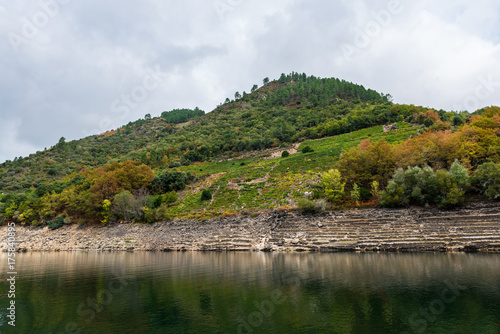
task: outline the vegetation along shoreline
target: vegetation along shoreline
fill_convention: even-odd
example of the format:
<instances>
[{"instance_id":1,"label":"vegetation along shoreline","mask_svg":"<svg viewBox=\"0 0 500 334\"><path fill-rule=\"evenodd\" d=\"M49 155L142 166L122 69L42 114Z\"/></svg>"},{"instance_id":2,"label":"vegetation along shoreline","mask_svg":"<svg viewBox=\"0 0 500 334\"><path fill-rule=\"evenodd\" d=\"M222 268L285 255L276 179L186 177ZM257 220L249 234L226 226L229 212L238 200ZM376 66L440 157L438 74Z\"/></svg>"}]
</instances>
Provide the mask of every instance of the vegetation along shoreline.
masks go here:
<instances>
[{"instance_id":1,"label":"vegetation along shoreline","mask_svg":"<svg viewBox=\"0 0 500 334\"><path fill-rule=\"evenodd\" d=\"M23 226L17 228L17 252L46 251L207 251L346 252L500 252L500 208L493 202L480 202L463 206L459 209L443 210L438 208L372 209L354 209L303 215L295 210L267 212L254 217L250 215L211 219L206 221L179 220L150 224L117 223L104 226L89 226L67 225L55 230L44 227ZM7 251L5 246L7 226L1 226L0 230L3 251Z\"/></svg>"}]
</instances>

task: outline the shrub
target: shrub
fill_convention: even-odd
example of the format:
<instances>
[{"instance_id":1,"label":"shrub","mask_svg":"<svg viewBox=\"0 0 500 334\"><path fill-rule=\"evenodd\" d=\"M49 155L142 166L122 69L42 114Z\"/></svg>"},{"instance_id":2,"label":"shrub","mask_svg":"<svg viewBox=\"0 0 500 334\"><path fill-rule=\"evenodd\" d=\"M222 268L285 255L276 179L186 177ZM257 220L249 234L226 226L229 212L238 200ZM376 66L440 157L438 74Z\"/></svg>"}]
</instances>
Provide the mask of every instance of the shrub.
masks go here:
<instances>
[{"instance_id":1,"label":"shrub","mask_svg":"<svg viewBox=\"0 0 500 334\"><path fill-rule=\"evenodd\" d=\"M380 190L379 189L379 182L377 181L373 181L371 184L371 190L370 192L371 196L377 200L380 200L382 195L382 191Z\"/></svg>"},{"instance_id":2,"label":"shrub","mask_svg":"<svg viewBox=\"0 0 500 334\"><path fill-rule=\"evenodd\" d=\"M318 211L318 209L316 205L313 201L306 199L299 199L298 204L298 209L303 213L314 213Z\"/></svg>"},{"instance_id":3,"label":"shrub","mask_svg":"<svg viewBox=\"0 0 500 334\"><path fill-rule=\"evenodd\" d=\"M208 190L203 190L202 194L201 195L201 201L207 201L212 199L212 195L210 191Z\"/></svg>"},{"instance_id":4,"label":"shrub","mask_svg":"<svg viewBox=\"0 0 500 334\"><path fill-rule=\"evenodd\" d=\"M167 204L162 204L157 210L156 208L155 216L155 220L158 221L166 221L171 219L172 217L168 209L169 209Z\"/></svg>"},{"instance_id":5,"label":"shrub","mask_svg":"<svg viewBox=\"0 0 500 334\"><path fill-rule=\"evenodd\" d=\"M148 207L151 208L155 209L159 207L162 203L162 195L152 195L154 196L150 196L148 203Z\"/></svg>"},{"instance_id":6,"label":"shrub","mask_svg":"<svg viewBox=\"0 0 500 334\"><path fill-rule=\"evenodd\" d=\"M357 206L359 206L360 192L359 186L355 183L354 183L352 191L350 193L351 198L355 201Z\"/></svg>"},{"instance_id":7,"label":"shrub","mask_svg":"<svg viewBox=\"0 0 500 334\"><path fill-rule=\"evenodd\" d=\"M479 185L481 193L491 199L500 199L500 164L496 164L492 162L488 162L483 164L478 167L474 174L475 179Z\"/></svg>"},{"instance_id":8,"label":"shrub","mask_svg":"<svg viewBox=\"0 0 500 334\"><path fill-rule=\"evenodd\" d=\"M289 157L290 153L289 152L285 150L285 151L282 152L281 157L285 158L288 157Z\"/></svg>"},{"instance_id":9,"label":"shrub","mask_svg":"<svg viewBox=\"0 0 500 334\"><path fill-rule=\"evenodd\" d=\"M310 146L306 146L302 149L302 153L307 153L314 152L314 151Z\"/></svg>"},{"instance_id":10,"label":"shrub","mask_svg":"<svg viewBox=\"0 0 500 334\"><path fill-rule=\"evenodd\" d=\"M102 204L102 211L101 213L103 218L101 221L102 224L105 225L109 222L109 218L111 214L110 208L112 204L110 200L105 199Z\"/></svg>"},{"instance_id":11,"label":"shrub","mask_svg":"<svg viewBox=\"0 0 500 334\"><path fill-rule=\"evenodd\" d=\"M168 193L162 195L162 203L169 205L175 203L178 199L178 194L174 191L172 191Z\"/></svg>"},{"instance_id":12,"label":"shrub","mask_svg":"<svg viewBox=\"0 0 500 334\"><path fill-rule=\"evenodd\" d=\"M343 153L338 162L338 168L341 173L343 179L348 187L352 187L355 182L359 187L369 188L373 181L377 181L380 185L385 186L392 175L395 171L396 163L394 149L391 144L383 139L379 141L372 143L368 140L364 140L356 147L350 149Z\"/></svg>"},{"instance_id":13,"label":"shrub","mask_svg":"<svg viewBox=\"0 0 500 334\"><path fill-rule=\"evenodd\" d=\"M450 172L454 177L458 185L459 186L463 188L470 186L470 178L469 176L466 168L460 164L460 162L456 159L450 167Z\"/></svg>"},{"instance_id":14,"label":"shrub","mask_svg":"<svg viewBox=\"0 0 500 334\"><path fill-rule=\"evenodd\" d=\"M369 200L371 197L371 193L367 189L363 187L359 187L359 192L361 201L362 200Z\"/></svg>"},{"instance_id":15,"label":"shrub","mask_svg":"<svg viewBox=\"0 0 500 334\"><path fill-rule=\"evenodd\" d=\"M439 170L436 172L436 176L440 191L439 199L439 205L445 207L455 206L456 205L464 202L465 198L465 188L461 187L455 176L451 172L447 172L443 170ZM462 181L468 184L468 174L467 179Z\"/></svg>"},{"instance_id":16,"label":"shrub","mask_svg":"<svg viewBox=\"0 0 500 334\"><path fill-rule=\"evenodd\" d=\"M319 190L313 189L313 194L312 199L319 199L323 197L325 195Z\"/></svg>"},{"instance_id":17,"label":"shrub","mask_svg":"<svg viewBox=\"0 0 500 334\"><path fill-rule=\"evenodd\" d=\"M54 220L50 221L47 222L49 229L54 230L55 230L63 226L64 222L64 217L62 216L57 216Z\"/></svg>"},{"instance_id":18,"label":"shrub","mask_svg":"<svg viewBox=\"0 0 500 334\"><path fill-rule=\"evenodd\" d=\"M111 212L117 216L126 220L135 216L136 202L134 197L132 193L128 191L123 191L115 195L112 205Z\"/></svg>"},{"instance_id":19,"label":"shrub","mask_svg":"<svg viewBox=\"0 0 500 334\"><path fill-rule=\"evenodd\" d=\"M144 216L143 218L144 222L151 224L152 223L156 222L157 218L157 210L152 209L148 208L145 208L144 211Z\"/></svg>"},{"instance_id":20,"label":"shrub","mask_svg":"<svg viewBox=\"0 0 500 334\"><path fill-rule=\"evenodd\" d=\"M320 199L320 200L315 201L316 206L319 211L324 211L326 208L326 204L327 204L325 200L324 199Z\"/></svg>"},{"instance_id":21,"label":"shrub","mask_svg":"<svg viewBox=\"0 0 500 334\"><path fill-rule=\"evenodd\" d=\"M154 193L159 194L163 194L168 192L175 191L183 190L188 182L192 182L197 179L193 174L175 171L171 172L164 172L158 175L153 179L152 186Z\"/></svg>"},{"instance_id":22,"label":"shrub","mask_svg":"<svg viewBox=\"0 0 500 334\"><path fill-rule=\"evenodd\" d=\"M176 161L174 162L172 162L169 166L169 168L177 168L182 166L182 164L180 162Z\"/></svg>"},{"instance_id":23,"label":"shrub","mask_svg":"<svg viewBox=\"0 0 500 334\"><path fill-rule=\"evenodd\" d=\"M340 172L336 169L332 169L322 175L322 185L324 189L325 194L329 200L335 203L339 203L343 199L345 187L345 183L342 182L341 176Z\"/></svg>"},{"instance_id":24,"label":"shrub","mask_svg":"<svg viewBox=\"0 0 500 334\"><path fill-rule=\"evenodd\" d=\"M382 193L382 205L387 206L405 206L411 204L423 205L430 204L438 204L441 206L453 206L464 202L466 190L470 183L467 171L457 160L450 166L450 171L442 170L435 172L428 166L423 168L417 167L410 167L405 171L401 168L396 171L387 187Z\"/></svg>"}]
</instances>

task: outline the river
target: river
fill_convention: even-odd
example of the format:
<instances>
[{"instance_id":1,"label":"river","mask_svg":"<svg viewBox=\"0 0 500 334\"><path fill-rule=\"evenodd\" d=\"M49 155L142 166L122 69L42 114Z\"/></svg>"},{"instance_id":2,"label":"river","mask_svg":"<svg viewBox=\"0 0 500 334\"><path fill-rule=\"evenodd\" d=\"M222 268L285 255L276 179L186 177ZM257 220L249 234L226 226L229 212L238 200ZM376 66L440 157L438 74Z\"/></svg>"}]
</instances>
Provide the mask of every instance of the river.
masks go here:
<instances>
[{"instance_id":1,"label":"river","mask_svg":"<svg viewBox=\"0 0 500 334\"><path fill-rule=\"evenodd\" d=\"M6 252L0 255L2 278L0 333L7 333L222 333L491 333L500 333L500 254L434 253L406 254L387 253L379 254L338 253L184 252L161 253L149 252L123 253L79 252L45 252L16 254L15 297L10 298ZM11 300L15 306L15 322L8 318Z\"/></svg>"}]
</instances>

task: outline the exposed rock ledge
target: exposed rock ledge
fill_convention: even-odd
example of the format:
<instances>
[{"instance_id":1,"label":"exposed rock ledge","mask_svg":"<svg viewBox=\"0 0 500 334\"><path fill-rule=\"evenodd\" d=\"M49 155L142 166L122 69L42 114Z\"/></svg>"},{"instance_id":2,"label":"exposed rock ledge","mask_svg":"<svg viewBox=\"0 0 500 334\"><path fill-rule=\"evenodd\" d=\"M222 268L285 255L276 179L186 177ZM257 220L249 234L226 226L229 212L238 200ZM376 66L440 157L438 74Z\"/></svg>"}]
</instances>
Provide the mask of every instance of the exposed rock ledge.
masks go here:
<instances>
[{"instance_id":1,"label":"exposed rock ledge","mask_svg":"<svg viewBox=\"0 0 500 334\"><path fill-rule=\"evenodd\" d=\"M480 203L449 211L419 208L403 209L370 209L328 212L310 216L304 216L291 212L274 212L253 218L249 216L213 219L202 223L195 221L177 221L158 223L150 225L128 224L118 224L104 227L66 226L54 231L44 228L16 226L17 251L205 251L404 251L469 251L500 252L500 209L497 203ZM7 227L3 225L0 229L0 239L2 243L2 250L6 252Z\"/></svg>"}]
</instances>

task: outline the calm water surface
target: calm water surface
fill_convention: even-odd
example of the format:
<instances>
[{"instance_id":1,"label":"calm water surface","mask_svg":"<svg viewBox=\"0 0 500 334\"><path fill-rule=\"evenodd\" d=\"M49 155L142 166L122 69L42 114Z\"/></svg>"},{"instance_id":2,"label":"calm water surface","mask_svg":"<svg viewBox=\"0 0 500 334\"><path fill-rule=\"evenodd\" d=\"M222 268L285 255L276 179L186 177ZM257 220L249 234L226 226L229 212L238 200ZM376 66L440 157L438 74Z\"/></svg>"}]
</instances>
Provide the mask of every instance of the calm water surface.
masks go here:
<instances>
[{"instance_id":1,"label":"calm water surface","mask_svg":"<svg viewBox=\"0 0 500 334\"><path fill-rule=\"evenodd\" d=\"M7 254L0 254L2 277L0 333L287 333L500 333L500 255L470 254L280 254L258 253L30 253L17 255L16 306L16 328L8 326L7 309L9 303L6 278Z\"/></svg>"}]
</instances>

